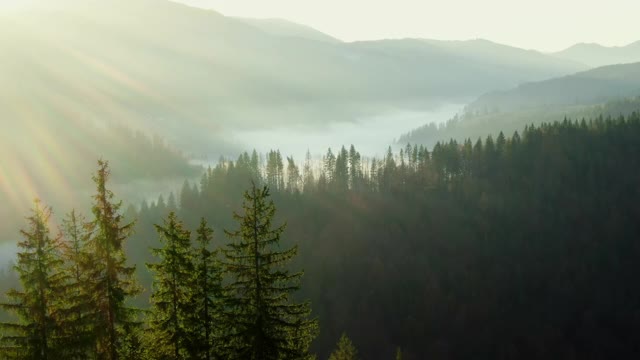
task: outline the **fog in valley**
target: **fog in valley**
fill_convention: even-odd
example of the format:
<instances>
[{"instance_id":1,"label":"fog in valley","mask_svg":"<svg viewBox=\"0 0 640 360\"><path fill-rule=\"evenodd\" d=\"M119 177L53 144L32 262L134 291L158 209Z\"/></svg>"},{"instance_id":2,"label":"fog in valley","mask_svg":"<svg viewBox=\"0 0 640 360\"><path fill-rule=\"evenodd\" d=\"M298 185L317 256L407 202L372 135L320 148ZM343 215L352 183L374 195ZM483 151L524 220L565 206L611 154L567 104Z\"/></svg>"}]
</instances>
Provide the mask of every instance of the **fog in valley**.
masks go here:
<instances>
[{"instance_id":1,"label":"fog in valley","mask_svg":"<svg viewBox=\"0 0 640 360\"><path fill-rule=\"evenodd\" d=\"M284 156L292 156L296 159L301 160L305 157L307 150L314 158L319 158L326 153L328 148L338 151L342 146L348 147L353 144L364 156L381 158L386 152L388 146L396 147L399 135L428 123L440 124L444 123L463 111L464 104L442 104L429 111L395 110L367 117L355 118L351 121L331 122L311 128L307 126L298 126L278 127L270 129L245 130L231 131L228 136L237 142L238 147L249 150L254 149L261 153L265 153L271 150L280 150Z\"/></svg>"}]
</instances>

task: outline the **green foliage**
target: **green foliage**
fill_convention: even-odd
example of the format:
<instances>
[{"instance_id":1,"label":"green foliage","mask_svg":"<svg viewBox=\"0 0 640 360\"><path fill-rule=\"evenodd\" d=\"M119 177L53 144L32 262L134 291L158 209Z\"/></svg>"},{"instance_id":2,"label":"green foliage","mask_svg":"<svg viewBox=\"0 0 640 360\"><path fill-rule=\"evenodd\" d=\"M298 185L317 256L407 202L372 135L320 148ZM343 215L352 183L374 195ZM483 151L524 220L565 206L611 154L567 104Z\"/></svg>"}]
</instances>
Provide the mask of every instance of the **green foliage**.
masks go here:
<instances>
[{"instance_id":1,"label":"green foliage","mask_svg":"<svg viewBox=\"0 0 640 360\"><path fill-rule=\"evenodd\" d=\"M155 226L161 240L162 248L152 249L152 253L160 259L158 263L148 264L149 269L154 272L153 292L151 296L150 326L151 338L148 347L152 348L153 358L160 359L187 359L189 347L189 329L186 319L194 311L192 281L194 267L191 247L190 232L184 229L182 222L178 219L175 213L171 212L165 221L163 226L159 225Z\"/></svg>"},{"instance_id":2,"label":"green foliage","mask_svg":"<svg viewBox=\"0 0 640 360\"><path fill-rule=\"evenodd\" d=\"M94 258L87 248L88 243L93 231L93 225L86 222L85 218L73 209L62 222L62 232L64 241L62 243L62 256L65 262L64 272L66 285L63 294L66 304L65 308L60 310L59 317L60 328L63 335L61 342L61 347L64 351L64 357L71 360L76 359L85 359L94 349L95 339L91 325L92 303L91 280L88 276L90 268L94 265Z\"/></svg>"},{"instance_id":3,"label":"green foliage","mask_svg":"<svg viewBox=\"0 0 640 360\"><path fill-rule=\"evenodd\" d=\"M226 310L224 322L227 357L231 359L251 359L255 360L282 359L310 359L309 346L316 334L317 328L316 320L309 320L310 310L309 302L295 303L291 298L291 293L299 289L299 284L302 273L291 273L284 267L297 254L297 247L279 250L280 238L286 226L273 227L275 207L269 196L269 191L267 187L258 188L253 182L251 189L244 193L243 214L234 214L240 228L234 231L226 231L227 235L234 240L223 249L224 258L223 267L230 278L229 284L225 287L226 303Z\"/></svg>"},{"instance_id":4,"label":"green foliage","mask_svg":"<svg viewBox=\"0 0 640 360\"><path fill-rule=\"evenodd\" d=\"M298 297L311 299L323 328L312 350L327 359L342 328L357 337L362 358L394 357L396 348L390 344L401 344L404 359L441 358L604 358L608 357L633 358L638 356L637 339L640 323L632 316L640 300L640 288L633 285L640 251L637 245L640 191L637 186L640 166L640 115L633 114L626 118L597 118L587 121L564 121L528 127L509 136L497 132L490 138L440 142L432 148L414 144L403 148L403 154L389 152L381 159L361 159L362 188L351 186L343 193L325 176L326 168L314 173L311 161L303 166L304 184L301 194L274 190L272 197L278 208L274 223L287 219L287 231L281 235L282 248L299 245L299 255L291 260L290 269L305 267L305 283L313 284L302 288ZM241 206L239 184L249 178L242 168L228 161L206 174L193 208L179 209L184 214L203 214L215 227L228 228L234 224L227 215L230 208Z\"/></svg>"},{"instance_id":5,"label":"green foliage","mask_svg":"<svg viewBox=\"0 0 640 360\"><path fill-rule=\"evenodd\" d=\"M92 295L91 307L94 311L91 315L92 320L92 331L96 338L96 354L99 359L116 360L122 358L119 353L123 346L123 339L132 336L131 332L135 328L137 311L127 306L126 301L139 293L140 289L133 276L135 272L135 267L127 265L123 245L132 233L134 222L123 224L124 218L120 212L121 202L113 202L114 193L106 187L110 174L108 162L100 160L98 164L98 170L93 179L97 189L92 210L94 217L92 224L95 230L88 243L88 248L94 258L94 263L87 271L91 282L89 289Z\"/></svg>"},{"instance_id":6,"label":"green foliage","mask_svg":"<svg viewBox=\"0 0 640 360\"><path fill-rule=\"evenodd\" d=\"M21 231L24 240L18 243L19 248L17 264L14 268L20 279L22 290L12 289L6 294L13 302L0 304L6 310L19 315L20 322L13 323L0 323L0 329L6 332L0 339L0 354L3 359L45 360L61 358L63 350L60 346L61 330L57 317L64 306L63 300L60 296L63 290L64 286L61 266L63 262L60 256L60 242L58 237L51 237L49 225L51 218L51 209L36 201L31 216L27 218L29 228Z\"/></svg>"},{"instance_id":7,"label":"green foliage","mask_svg":"<svg viewBox=\"0 0 640 360\"><path fill-rule=\"evenodd\" d=\"M503 133L477 140L438 142L430 152L425 146L406 145L398 154L389 149L383 159L362 159L354 148L326 155L321 172L314 175L309 159L303 168L302 183L289 181L289 173L300 173L290 157L284 174L278 164L278 151L273 152L275 174L272 180L261 178L256 155L242 154L237 162L225 160L204 175L199 189L185 183L178 211L188 222L201 213L220 227L229 228L233 219L239 228L226 233L232 240L222 251L222 261L212 244L214 232L203 218L197 227L197 248L192 247L189 232L172 210L178 207L175 196L140 209L141 226L132 248L137 256L144 255L151 222L169 213L164 226L157 226L163 247L154 250L161 261L150 266L156 275L150 330L144 338L134 310L126 302L139 290L133 278L134 268L127 266L123 243L130 237L133 225L125 220L106 185L109 175L108 163L99 162L92 222L73 212L61 223L64 240L49 236L50 209L37 205L23 234L16 270L23 289L8 292L13 301L2 306L20 316L19 321L1 324L3 359L143 359L147 358L194 359L310 359L310 345L317 332L317 322L310 318L310 305L298 298L312 298L326 330L314 345L323 359L334 346L335 328L355 333L364 357L429 358L637 358L640 323L632 315L640 302L640 289L634 285L638 257L640 180L640 116L634 113L627 118L604 118L530 126L508 138ZM344 335L331 359L357 357L352 343ZM250 178L279 185L272 196L268 188L255 185L240 198L242 183ZM300 290L301 272L289 272L305 264L305 279L314 285ZM242 205L244 211L231 219L229 208ZM401 339L403 352L389 346ZM132 207L126 212L129 220L137 215ZM287 218L288 227L273 225Z\"/></svg>"},{"instance_id":8,"label":"green foliage","mask_svg":"<svg viewBox=\"0 0 640 360\"><path fill-rule=\"evenodd\" d=\"M478 105L467 108L463 114L456 116L443 124L429 123L400 136L398 143L402 144L411 143L421 144L432 147L439 141L450 139L454 139L461 142L469 138L473 139L484 138L491 134L495 135L501 131L508 135L517 131L521 132L525 127L532 124L538 126L545 123L552 123L565 118L578 119L594 119L600 117L630 116L640 109L640 97L626 98L612 99L606 102L598 104L580 104L552 105L546 104L520 109L502 109L496 108L490 111L481 111L477 109Z\"/></svg>"},{"instance_id":9,"label":"green foliage","mask_svg":"<svg viewBox=\"0 0 640 360\"><path fill-rule=\"evenodd\" d=\"M208 360L221 357L221 350L220 338L223 330L220 325L222 313L222 271L217 258L219 250L212 250L213 232L203 217L196 232L198 247L193 252L195 270L191 280L192 301L193 311L187 317L185 321L189 336L189 350L193 358Z\"/></svg>"},{"instance_id":10,"label":"green foliage","mask_svg":"<svg viewBox=\"0 0 640 360\"><path fill-rule=\"evenodd\" d=\"M344 332L338 342L337 347L334 352L330 355L329 360L358 360L358 353L356 348Z\"/></svg>"}]
</instances>

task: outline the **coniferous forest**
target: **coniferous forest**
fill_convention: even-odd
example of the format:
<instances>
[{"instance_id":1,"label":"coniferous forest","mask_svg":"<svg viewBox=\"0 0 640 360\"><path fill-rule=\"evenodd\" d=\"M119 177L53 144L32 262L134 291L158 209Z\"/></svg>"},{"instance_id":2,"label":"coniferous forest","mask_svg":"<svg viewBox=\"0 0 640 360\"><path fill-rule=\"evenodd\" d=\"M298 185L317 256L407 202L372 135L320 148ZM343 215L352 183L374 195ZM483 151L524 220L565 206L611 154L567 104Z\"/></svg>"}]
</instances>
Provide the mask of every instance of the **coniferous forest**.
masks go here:
<instances>
[{"instance_id":1,"label":"coniferous forest","mask_svg":"<svg viewBox=\"0 0 640 360\"><path fill-rule=\"evenodd\" d=\"M2 359L439 359L624 359L640 357L640 263L640 114L634 113L626 117L558 122L527 126L522 132L459 142L440 142L431 148L409 145L380 159L362 157L354 146L328 150L320 163L310 158L299 164L275 150L263 155L253 151L208 169L198 184L186 182L180 193L125 209L109 187L109 164L101 160L94 175L95 190L91 214L54 214L46 204L37 201L24 224L15 269L20 281L2 306L12 316L1 325ZM52 218L60 216L59 226L53 226Z\"/></svg>"},{"instance_id":2,"label":"coniferous forest","mask_svg":"<svg viewBox=\"0 0 640 360\"><path fill-rule=\"evenodd\" d=\"M581 360L640 359L640 40L629 24L637 23L640 1L517 1L171 0L0 0L0 360Z\"/></svg>"}]
</instances>

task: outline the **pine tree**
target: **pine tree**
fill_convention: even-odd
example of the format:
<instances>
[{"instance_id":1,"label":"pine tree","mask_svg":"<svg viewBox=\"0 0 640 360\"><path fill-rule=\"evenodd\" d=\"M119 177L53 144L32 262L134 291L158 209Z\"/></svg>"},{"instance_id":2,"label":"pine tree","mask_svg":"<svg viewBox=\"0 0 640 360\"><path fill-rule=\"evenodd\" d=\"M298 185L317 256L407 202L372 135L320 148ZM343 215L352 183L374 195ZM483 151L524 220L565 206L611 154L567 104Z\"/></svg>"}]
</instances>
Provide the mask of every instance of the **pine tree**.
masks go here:
<instances>
[{"instance_id":1,"label":"pine tree","mask_svg":"<svg viewBox=\"0 0 640 360\"><path fill-rule=\"evenodd\" d=\"M308 149L305 156L305 162L303 168L302 176L303 188L303 192L308 193L312 190L315 181L312 169L312 160L311 155Z\"/></svg>"},{"instance_id":2,"label":"pine tree","mask_svg":"<svg viewBox=\"0 0 640 360\"><path fill-rule=\"evenodd\" d=\"M245 192L243 208L245 214L234 214L234 218L239 222L239 230L225 232L233 241L223 250L225 261L222 266L231 279L226 289L226 311L224 323L225 327L229 332L226 336L227 358L234 359L266 360L275 359L310 359L308 348L317 331L317 321L309 319L310 311L310 303L295 303L289 298L292 292L299 289L299 284L302 272L291 274L285 267L297 252L297 247L279 251L281 233L285 230L285 225L274 228L272 223L275 213L275 205L269 200L269 187L257 188L253 183L251 189Z\"/></svg>"},{"instance_id":3,"label":"pine tree","mask_svg":"<svg viewBox=\"0 0 640 360\"><path fill-rule=\"evenodd\" d=\"M329 360L358 360L358 355L357 350L350 339L343 333L337 345L336 350L330 355Z\"/></svg>"},{"instance_id":4,"label":"pine tree","mask_svg":"<svg viewBox=\"0 0 640 360\"><path fill-rule=\"evenodd\" d=\"M217 258L218 251L212 251L213 231L203 217L196 232L198 247L193 255L195 270L191 282L193 310L187 317L186 322L190 337L192 358L208 360L218 357L220 347L218 340L220 331L219 324L222 307L221 301L222 297L222 272Z\"/></svg>"},{"instance_id":5,"label":"pine tree","mask_svg":"<svg viewBox=\"0 0 640 360\"><path fill-rule=\"evenodd\" d=\"M91 299L90 287L92 281L87 277L89 268L93 266L95 260L87 250L87 245L92 233L91 224L87 223L82 215L77 214L73 209L62 222L62 233L65 240L62 244L62 255L66 263L65 270L66 285L64 295L66 299L66 306L61 311L59 320L63 335L61 340L65 359L86 359L89 353L94 349L93 345L95 340L90 327Z\"/></svg>"},{"instance_id":6,"label":"pine tree","mask_svg":"<svg viewBox=\"0 0 640 360\"><path fill-rule=\"evenodd\" d=\"M286 190L291 193L296 193L299 189L299 185L301 181L300 173L298 168L293 159L293 157L287 157L287 181Z\"/></svg>"},{"instance_id":7,"label":"pine tree","mask_svg":"<svg viewBox=\"0 0 640 360\"><path fill-rule=\"evenodd\" d=\"M163 226L155 225L163 247L152 249L153 254L159 258L160 262L147 265L154 274L153 291L151 298L152 308L150 314L150 329L153 343L148 345L153 349L154 358L163 359L186 359L188 354L188 330L185 325L185 319L192 311L192 298L191 279L194 269L191 253L190 231L184 229L182 223L172 211L165 220Z\"/></svg>"},{"instance_id":8,"label":"pine tree","mask_svg":"<svg viewBox=\"0 0 640 360\"><path fill-rule=\"evenodd\" d=\"M115 360L123 358L119 352L125 348L125 339L129 339L133 336L131 332L136 330L135 319L138 311L126 306L127 299L137 295L140 290L134 278L135 267L126 266L126 258L123 247L125 240L132 234L134 222L124 224L123 215L119 213L122 202L114 202L114 193L107 188L110 172L108 162L100 160L98 164L98 170L93 179L96 185L97 189L92 210L94 215L93 225L95 230L89 241L88 247L95 257L95 261L92 267L88 269L92 282L90 290L93 295L92 304L92 331L96 337L96 353L98 359Z\"/></svg>"},{"instance_id":9,"label":"pine tree","mask_svg":"<svg viewBox=\"0 0 640 360\"><path fill-rule=\"evenodd\" d=\"M60 246L59 237L51 238L49 224L52 213L50 208L42 205L36 200L32 215L27 218L29 226L28 230L22 230L23 241L18 243L19 248L17 264L14 268L18 274L22 285L22 290L11 289L6 295L14 302L0 304L5 310L15 313L21 320L17 323L0 323L0 329L10 333L0 337L0 354L3 359L34 359L51 360L61 358L60 349L57 345L60 329L56 320L57 311L61 305L59 295L64 286L61 268L63 261L60 256Z\"/></svg>"},{"instance_id":10,"label":"pine tree","mask_svg":"<svg viewBox=\"0 0 640 360\"><path fill-rule=\"evenodd\" d=\"M354 145L350 145L349 158L348 162L349 168L349 178L350 188L354 190L361 190L361 180L362 176L361 163L361 155L355 149Z\"/></svg>"},{"instance_id":11,"label":"pine tree","mask_svg":"<svg viewBox=\"0 0 640 360\"><path fill-rule=\"evenodd\" d=\"M349 180L348 153L344 146L343 146L338 154L335 162L334 181L335 182L334 187L337 191L344 192L348 191L349 185Z\"/></svg>"},{"instance_id":12,"label":"pine tree","mask_svg":"<svg viewBox=\"0 0 640 360\"><path fill-rule=\"evenodd\" d=\"M323 159L323 167L324 165L323 171L328 183L333 183L334 179L335 179L336 163L336 158L334 154L333 153L331 148L329 148L326 155Z\"/></svg>"}]
</instances>

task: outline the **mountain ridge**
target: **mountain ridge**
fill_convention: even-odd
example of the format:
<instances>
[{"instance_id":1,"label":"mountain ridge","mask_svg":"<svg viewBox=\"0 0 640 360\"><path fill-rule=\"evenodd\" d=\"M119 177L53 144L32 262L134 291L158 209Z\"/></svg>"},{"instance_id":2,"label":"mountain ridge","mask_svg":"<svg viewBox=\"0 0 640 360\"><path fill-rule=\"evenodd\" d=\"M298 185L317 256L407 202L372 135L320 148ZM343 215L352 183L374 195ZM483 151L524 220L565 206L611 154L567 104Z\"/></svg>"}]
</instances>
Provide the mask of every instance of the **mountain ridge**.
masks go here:
<instances>
[{"instance_id":1,"label":"mountain ridge","mask_svg":"<svg viewBox=\"0 0 640 360\"><path fill-rule=\"evenodd\" d=\"M606 46L596 43L579 43L558 52L553 53L550 55L565 59L581 62L593 67L598 67L608 65L631 63L640 61L640 40L621 46Z\"/></svg>"},{"instance_id":2,"label":"mountain ridge","mask_svg":"<svg viewBox=\"0 0 640 360\"><path fill-rule=\"evenodd\" d=\"M553 105L589 105L621 97L628 97L640 95L640 62L626 64L608 65L544 81L526 83L510 90L487 93L468 106L471 111L485 109L500 109L500 111L509 111L526 108Z\"/></svg>"}]
</instances>

